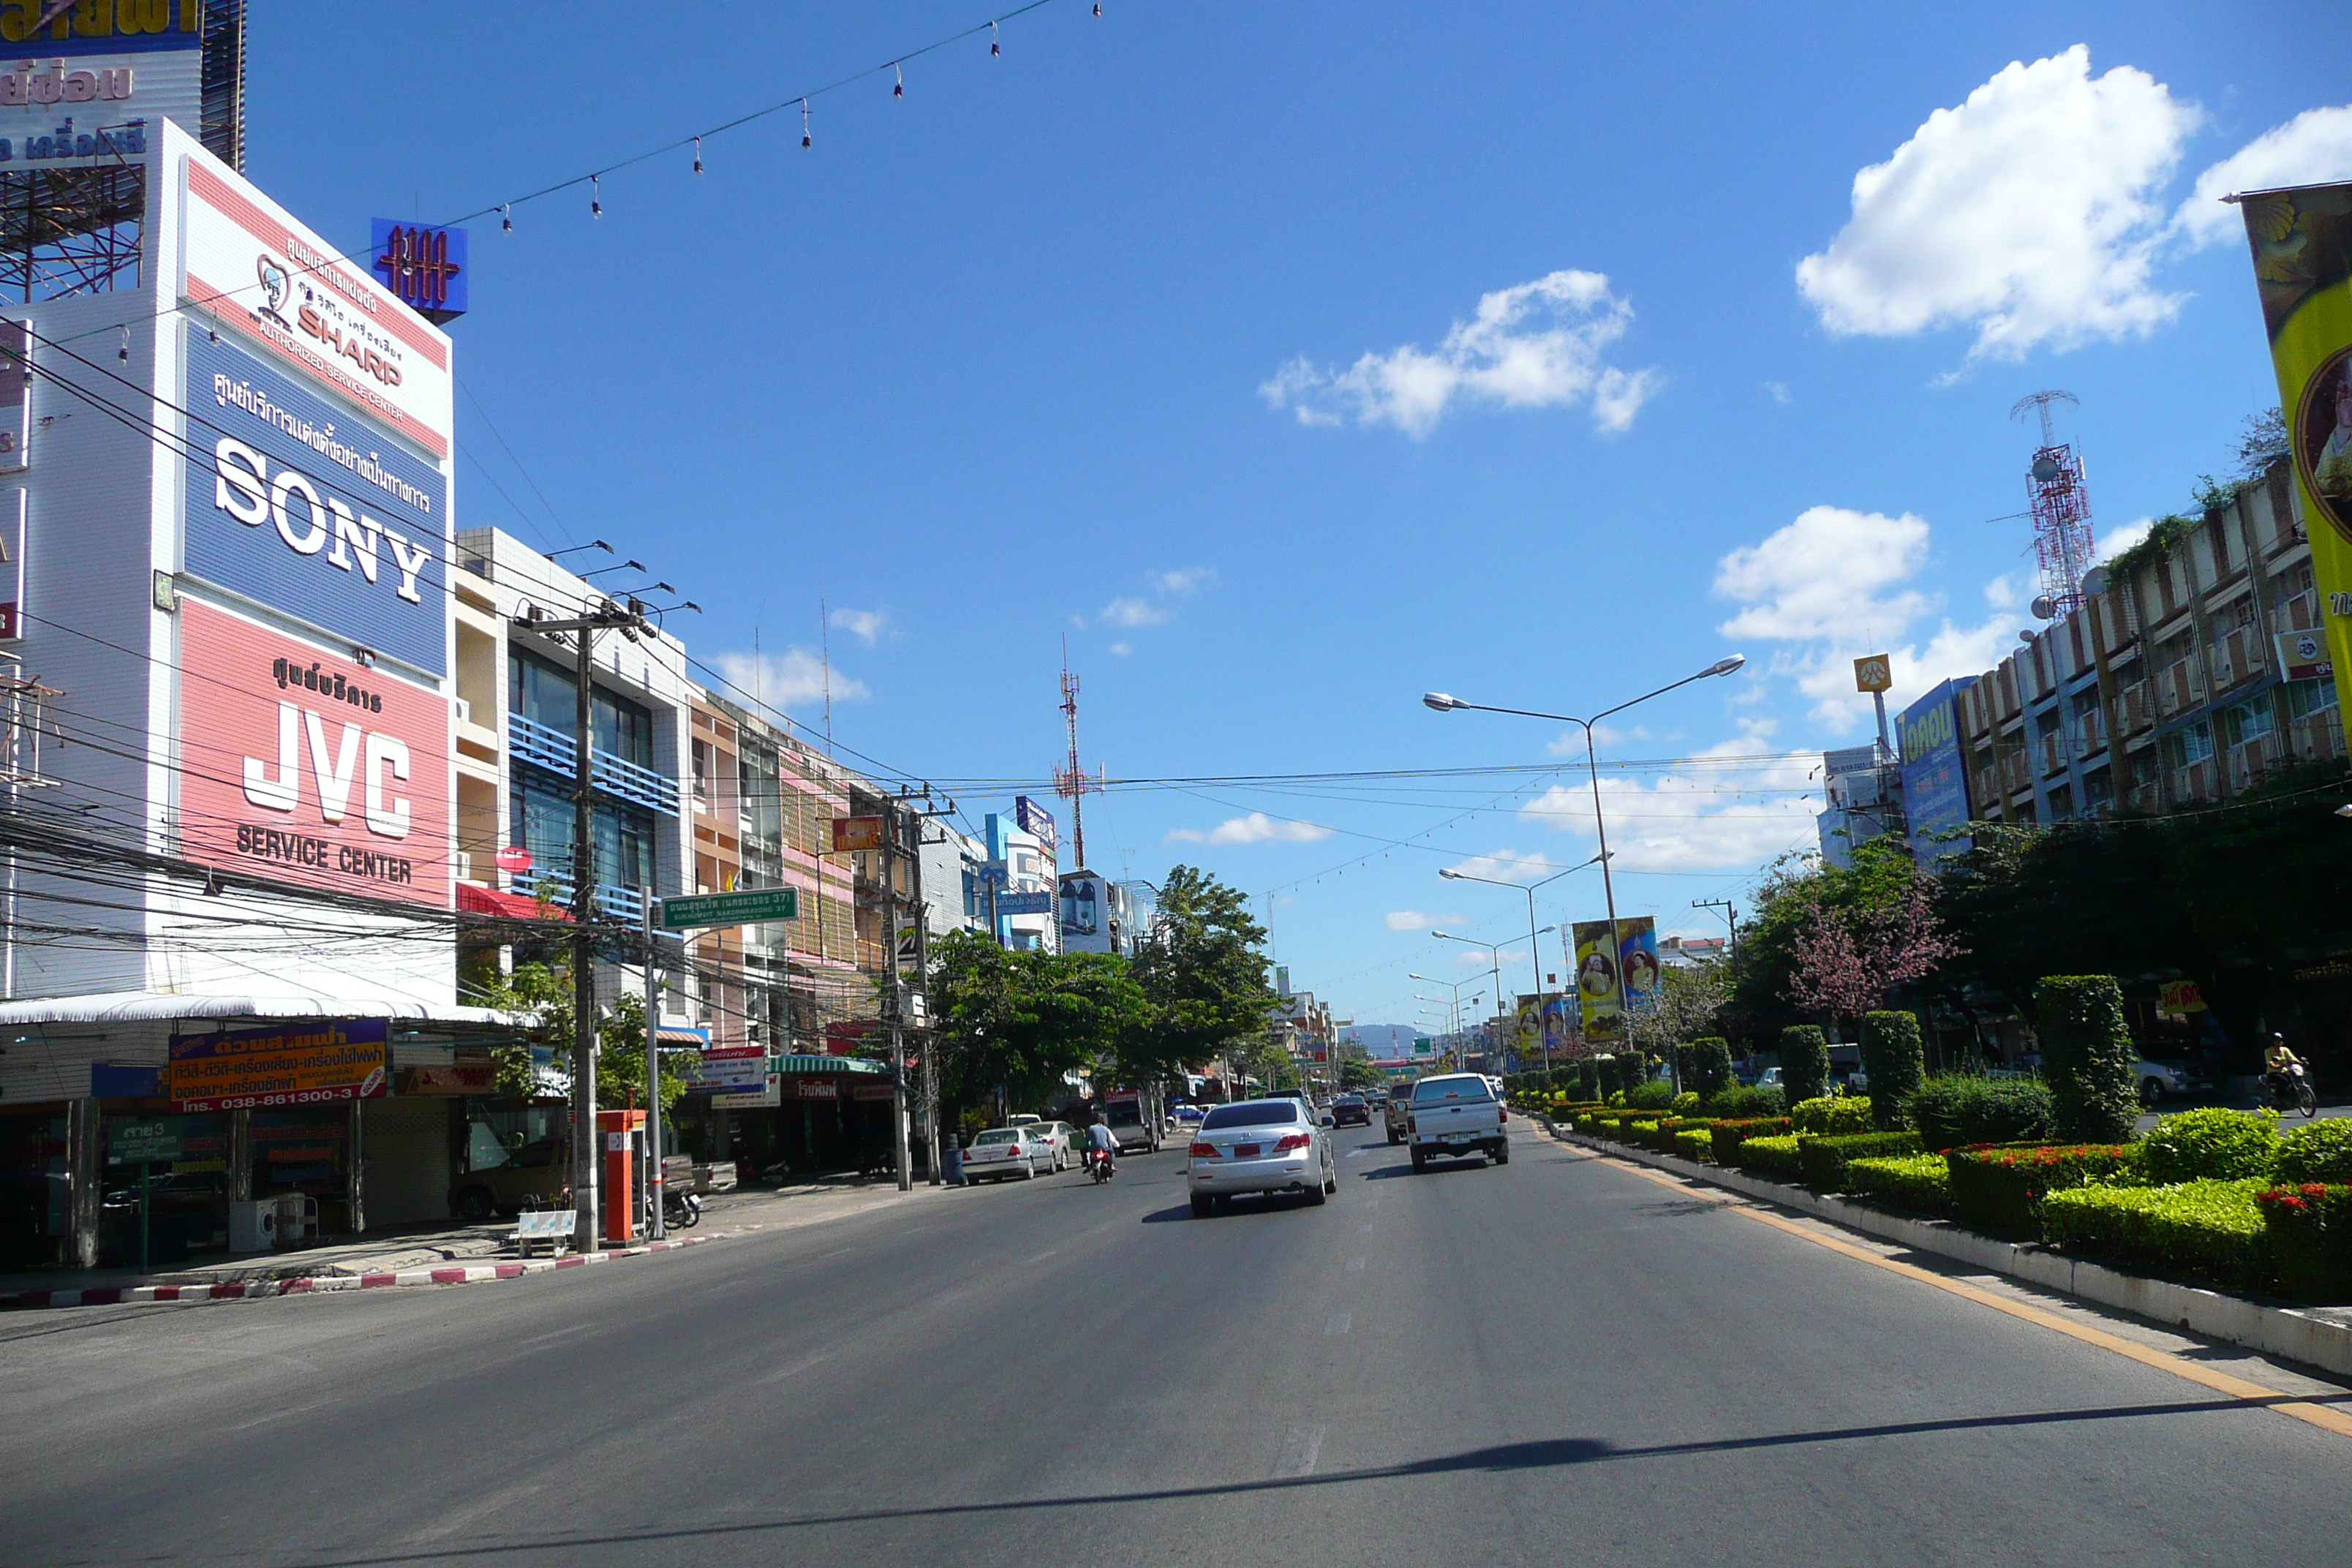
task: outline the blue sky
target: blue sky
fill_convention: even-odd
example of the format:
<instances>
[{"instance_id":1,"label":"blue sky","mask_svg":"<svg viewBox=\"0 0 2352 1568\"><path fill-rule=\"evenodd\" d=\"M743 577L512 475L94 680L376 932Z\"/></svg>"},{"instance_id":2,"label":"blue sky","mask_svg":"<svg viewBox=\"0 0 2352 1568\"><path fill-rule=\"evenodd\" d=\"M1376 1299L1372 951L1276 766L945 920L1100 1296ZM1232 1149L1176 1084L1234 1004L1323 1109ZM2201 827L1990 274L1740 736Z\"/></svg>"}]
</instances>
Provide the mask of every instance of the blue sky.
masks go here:
<instances>
[{"instance_id":1,"label":"blue sky","mask_svg":"<svg viewBox=\"0 0 2352 1568\"><path fill-rule=\"evenodd\" d=\"M474 313L459 323L459 519L558 545L606 537L708 608L680 629L703 657L762 655L761 690L814 724L821 597L830 607L835 737L897 769L949 781L975 816L1058 761L1061 639L1082 679L1086 760L1130 779L1522 766L1517 774L1122 790L1087 803L1095 868L1151 879L1183 858L1257 894L1292 976L1365 1021L1410 1019L1414 972L1465 976L1488 963L1426 935L1432 922L1515 949L1528 987L1524 897L1436 878L1441 866L1515 878L1592 854L1560 726L1422 707L1427 689L1503 705L1590 713L1740 650L1750 666L1624 715L1605 754L1665 763L1607 776L1620 910L1697 932L1780 850L1811 842L1811 763L1760 759L1865 738L1843 661L1894 648L1906 693L1986 665L2025 623L2032 562L2020 511L2032 434L2007 416L2021 395L2066 388L2102 533L2183 505L2198 472L2223 470L2241 419L2276 402L2242 243L2189 198L2209 169L2231 186L2352 175L2352 50L2334 5L1812 7L1800 25L1768 8L1184 4L1059 0L977 39L818 100L807 153L794 111L673 154L575 190L473 224ZM319 27L312 8L254 0L247 173L317 228L360 247L371 216L448 219L837 79L990 15L986 6L399 6L397 26ZM1539 894L1545 921L1600 917L1601 889L1587 870Z\"/></svg>"}]
</instances>

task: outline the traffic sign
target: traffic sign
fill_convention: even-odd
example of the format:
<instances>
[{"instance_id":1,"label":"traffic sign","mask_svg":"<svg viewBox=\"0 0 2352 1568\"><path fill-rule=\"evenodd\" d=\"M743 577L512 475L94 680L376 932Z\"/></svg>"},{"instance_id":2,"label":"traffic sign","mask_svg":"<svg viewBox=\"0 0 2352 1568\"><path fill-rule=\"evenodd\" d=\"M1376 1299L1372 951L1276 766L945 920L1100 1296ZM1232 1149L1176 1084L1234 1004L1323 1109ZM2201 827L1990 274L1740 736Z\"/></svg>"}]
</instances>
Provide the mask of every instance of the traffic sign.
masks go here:
<instances>
[{"instance_id":1,"label":"traffic sign","mask_svg":"<svg viewBox=\"0 0 2352 1568\"><path fill-rule=\"evenodd\" d=\"M797 889L787 887L699 895L676 896L660 900L660 926L666 930L749 924L798 918Z\"/></svg>"}]
</instances>

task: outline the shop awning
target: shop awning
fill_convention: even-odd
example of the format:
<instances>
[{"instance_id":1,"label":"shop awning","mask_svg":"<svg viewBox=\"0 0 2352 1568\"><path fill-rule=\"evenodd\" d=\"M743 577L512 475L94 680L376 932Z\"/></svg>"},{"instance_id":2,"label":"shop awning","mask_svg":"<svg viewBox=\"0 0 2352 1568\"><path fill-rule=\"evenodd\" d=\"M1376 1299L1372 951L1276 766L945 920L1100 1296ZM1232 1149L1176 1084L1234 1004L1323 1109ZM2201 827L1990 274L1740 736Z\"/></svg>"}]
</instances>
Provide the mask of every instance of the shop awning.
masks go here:
<instances>
[{"instance_id":1,"label":"shop awning","mask_svg":"<svg viewBox=\"0 0 2352 1568\"><path fill-rule=\"evenodd\" d=\"M664 1045L698 1047L708 1048L710 1044L709 1031L706 1028L669 1025L660 1025L656 1031L657 1043Z\"/></svg>"},{"instance_id":2,"label":"shop awning","mask_svg":"<svg viewBox=\"0 0 2352 1568\"><path fill-rule=\"evenodd\" d=\"M887 1070L883 1064L860 1058L828 1056L788 1055L780 1058L779 1073L788 1076L808 1076L826 1074L883 1075Z\"/></svg>"},{"instance_id":3,"label":"shop awning","mask_svg":"<svg viewBox=\"0 0 2352 1568\"><path fill-rule=\"evenodd\" d=\"M0 1003L0 1026L10 1026L244 1018L373 1017L512 1028L524 1020L495 1009L458 1005L432 1006L405 998L334 998L305 994L191 994L153 991L126 991Z\"/></svg>"},{"instance_id":4,"label":"shop awning","mask_svg":"<svg viewBox=\"0 0 2352 1568\"><path fill-rule=\"evenodd\" d=\"M459 911L509 919L535 921L545 920L570 921L574 917L569 910L554 905L543 906L534 898L517 893L500 891L461 881L457 884L457 907Z\"/></svg>"}]
</instances>

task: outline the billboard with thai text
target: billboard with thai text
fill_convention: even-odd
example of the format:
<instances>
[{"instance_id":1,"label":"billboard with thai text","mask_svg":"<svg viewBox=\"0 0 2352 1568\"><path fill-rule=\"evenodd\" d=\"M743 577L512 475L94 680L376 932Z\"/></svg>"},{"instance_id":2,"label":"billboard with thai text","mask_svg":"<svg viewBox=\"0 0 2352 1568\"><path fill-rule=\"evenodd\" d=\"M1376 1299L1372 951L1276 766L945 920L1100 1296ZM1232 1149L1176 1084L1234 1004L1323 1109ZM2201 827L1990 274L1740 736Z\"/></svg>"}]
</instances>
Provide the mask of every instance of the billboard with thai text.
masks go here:
<instances>
[{"instance_id":1,"label":"billboard with thai text","mask_svg":"<svg viewBox=\"0 0 2352 1568\"><path fill-rule=\"evenodd\" d=\"M181 853L189 859L269 879L446 909L451 907L453 859L449 706L444 698L197 600L181 600L178 811Z\"/></svg>"},{"instance_id":2,"label":"billboard with thai text","mask_svg":"<svg viewBox=\"0 0 2352 1568\"><path fill-rule=\"evenodd\" d=\"M163 1087L174 1110L185 1112L330 1103L378 1097L385 1093L388 1064L388 1022L383 1018L305 1019L276 1026L173 1037L169 1044Z\"/></svg>"},{"instance_id":3,"label":"billboard with thai text","mask_svg":"<svg viewBox=\"0 0 2352 1568\"><path fill-rule=\"evenodd\" d=\"M1958 742L1958 696L1976 677L1945 681L1903 711L1897 721L1904 802L1912 853L1920 868L1934 871L1941 861L1965 854L1971 846L1969 838L1938 837L1966 826L1971 818L1965 763Z\"/></svg>"},{"instance_id":4,"label":"billboard with thai text","mask_svg":"<svg viewBox=\"0 0 2352 1568\"><path fill-rule=\"evenodd\" d=\"M406 451L373 425L231 342L197 331L186 338L186 403L202 426L192 429L185 500L184 568L189 574L437 677L445 672L448 614L442 543L447 518L447 485L441 469Z\"/></svg>"},{"instance_id":5,"label":"billboard with thai text","mask_svg":"<svg viewBox=\"0 0 2352 1568\"><path fill-rule=\"evenodd\" d=\"M241 177L200 154L184 160L184 298L279 362L383 423L438 462L450 454L453 381L448 337L402 303L371 276L364 260L343 260L340 248L319 238Z\"/></svg>"}]
</instances>

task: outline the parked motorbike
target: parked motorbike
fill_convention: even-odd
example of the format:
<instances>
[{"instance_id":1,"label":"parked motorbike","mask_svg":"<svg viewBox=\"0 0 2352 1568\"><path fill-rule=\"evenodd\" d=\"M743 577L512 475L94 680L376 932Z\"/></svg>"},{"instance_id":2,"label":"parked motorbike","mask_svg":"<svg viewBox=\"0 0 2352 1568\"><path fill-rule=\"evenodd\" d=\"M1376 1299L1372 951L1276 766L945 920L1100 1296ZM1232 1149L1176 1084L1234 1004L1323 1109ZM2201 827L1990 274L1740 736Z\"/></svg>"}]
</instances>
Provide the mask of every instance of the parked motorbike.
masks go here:
<instances>
[{"instance_id":1,"label":"parked motorbike","mask_svg":"<svg viewBox=\"0 0 2352 1568\"><path fill-rule=\"evenodd\" d=\"M2284 1073L2267 1074L2264 1079L2264 1103L2268 1108L2284 1112L2291 1110L2298 1110L2307 1118L2315 1117L2317 1107L2315 1092L2305 1066L2299 1062L2291 1065Z\"/></svg>"},{"instance_id":2,"label":"parked motorbike","mask_svg":"<svg viewBox=\"0 0 2352 1568\"><path fill-rule=\"evenodd\" d=\"M1089 1174L1092 1181L1097 1184L1109 1180L1116 1171L1110 1154L1098 1151L1089 1151L1087 1155Z\"/></svg>"},{"instance_id":3,"label":"parked motorbike","mask_svg":"<svg viewBox=\"0 0 2352 1568\"><path fill-rule=\"evenodd\" d=\"M704 1200L700 1194L691 1191L681 1191L666 1187L663 1195L663 1205L665 1227L672 1230L691 1228L699 1222Z\"/></svg>"}]
</instances>

